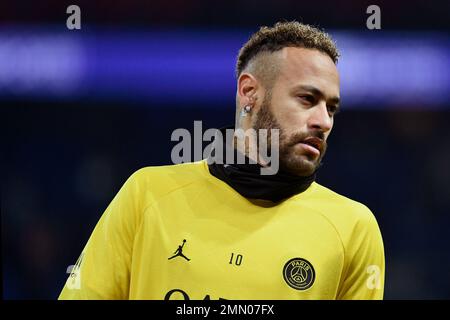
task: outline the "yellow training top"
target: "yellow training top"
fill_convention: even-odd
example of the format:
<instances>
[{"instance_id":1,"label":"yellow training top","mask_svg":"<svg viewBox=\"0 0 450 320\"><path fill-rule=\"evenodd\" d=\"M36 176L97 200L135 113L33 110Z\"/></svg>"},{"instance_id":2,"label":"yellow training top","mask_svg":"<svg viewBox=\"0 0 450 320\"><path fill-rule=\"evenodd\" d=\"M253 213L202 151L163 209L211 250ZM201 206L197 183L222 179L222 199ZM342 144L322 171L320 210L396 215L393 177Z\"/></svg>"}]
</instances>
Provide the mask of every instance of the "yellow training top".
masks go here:
<instances>
[{"instance_id":1,"label":"yellow training top","mask_svg":"<svg viewBox=\"0 0 450 320\"><path fill-rule=\"evenodd\" d=\"M374 216L366 206L338 194L314 182L306 191L277 204L246 199L228 185L210 174L206 160L192 163L144 168L134 173L126 182L101 217L58 299L189 299L193 300L218 299L382 299L384 286L384 252L381 234Z\"/></svg>"}]
</instances>

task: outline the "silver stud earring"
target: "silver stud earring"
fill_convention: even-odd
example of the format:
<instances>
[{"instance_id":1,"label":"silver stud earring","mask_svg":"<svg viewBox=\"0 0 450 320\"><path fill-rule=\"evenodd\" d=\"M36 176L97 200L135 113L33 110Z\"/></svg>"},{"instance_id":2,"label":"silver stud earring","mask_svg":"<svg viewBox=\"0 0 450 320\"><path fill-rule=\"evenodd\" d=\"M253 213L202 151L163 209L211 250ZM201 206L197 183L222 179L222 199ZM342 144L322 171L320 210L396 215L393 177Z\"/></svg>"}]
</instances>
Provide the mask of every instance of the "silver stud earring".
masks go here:
<instances>
[{"instance_id":1,"label":"silver stud earring","mask_svg":"<svg viewBox=\"0 0 450 320\"><path fill-rule=\"evenodd\" d=\"M248 113L250 113L252 107L250 105L246 105L241 111L240 116L242 117L246 117Z\"/></svg>"}]
</instances>

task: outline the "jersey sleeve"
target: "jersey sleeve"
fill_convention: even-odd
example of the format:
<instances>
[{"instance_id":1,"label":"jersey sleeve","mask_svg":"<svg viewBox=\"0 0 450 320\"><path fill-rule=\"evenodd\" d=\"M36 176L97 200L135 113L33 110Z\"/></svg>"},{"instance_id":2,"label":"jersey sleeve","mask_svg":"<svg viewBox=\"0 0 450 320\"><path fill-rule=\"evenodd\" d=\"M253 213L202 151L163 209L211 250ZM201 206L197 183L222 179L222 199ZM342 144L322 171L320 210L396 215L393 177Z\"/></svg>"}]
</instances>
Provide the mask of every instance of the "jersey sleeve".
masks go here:
<instances>
[{"instance_id":1,"label":"jersey sleeve","mask_svg":"<svg viewBox=\"0 0 450 320\"><path fill-rule=\"evenodd\" d=\"M125 183L104 212L91 235L76 264L73 268L59 297L60 300L77 299L128 299L129 293L131 258L134 235L140 223L139 213L142 209L140 204L141 192L138 180L139 171L136 171Z\"/></svg>"},{"instance_id":2,"label":"jersey sleeve","mask_svg":"<svg viewBox=\"0 0 450 320\"><path fill-rule=\"evenodd\" d=\"M340 287L337 299L368 300L382 300L384 292L385 264L384 249L383 242L380 230L376 220L372 213L369 209L363 206L361 218L356 224L351 235L345 254L347 260L346 269Z\"/></svg>"}]
</instances>

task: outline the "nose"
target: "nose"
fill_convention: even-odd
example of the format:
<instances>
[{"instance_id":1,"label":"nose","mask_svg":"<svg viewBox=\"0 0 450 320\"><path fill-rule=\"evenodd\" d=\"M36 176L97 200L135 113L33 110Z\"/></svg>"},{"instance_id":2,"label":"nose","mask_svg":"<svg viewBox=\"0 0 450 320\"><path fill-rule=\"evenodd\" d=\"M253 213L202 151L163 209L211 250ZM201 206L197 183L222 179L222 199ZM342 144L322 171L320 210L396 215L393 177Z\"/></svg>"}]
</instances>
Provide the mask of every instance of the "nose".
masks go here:
<instances>
[{"instance_id":1,"label":"nose","mask_svg":"<svg viewBox=\"0 0 450 320\"><path fill-rule=\"evenodd\" d=\"M318 130L319 129L323 132L325 133L331 130L333 124L332 117L330 117L328 112L327 107L325 102L322 102L310 109L311 113L308 120L308 126L310 129L314 129Z\"/></svg>"}]
</instances>

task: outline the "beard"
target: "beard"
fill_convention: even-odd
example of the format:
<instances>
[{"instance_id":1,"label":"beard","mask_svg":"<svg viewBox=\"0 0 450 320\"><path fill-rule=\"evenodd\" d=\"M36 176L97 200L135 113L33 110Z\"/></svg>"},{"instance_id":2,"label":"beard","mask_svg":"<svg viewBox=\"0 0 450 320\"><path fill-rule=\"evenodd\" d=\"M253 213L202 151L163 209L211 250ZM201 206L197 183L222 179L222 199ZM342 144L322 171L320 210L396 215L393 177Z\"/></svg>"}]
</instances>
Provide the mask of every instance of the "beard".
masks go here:
<instances>
[{"instance_id":1,"label":"beard","mask_svg":"<svg viewBox=\"0 0 450 320\"><path fill-rule=\"evenodd\" d=\"M268 151L270 153L271 129L279 129L279 162L281 170L297 176L310 176L322 165L322 159L326 152L327 146L323 132L319 130L315 130L306 132L298 132L288 135L279 123L270 109L271 95L269 91L265 96L260 109L256 115L256 118L253 124L253 128L258 131L260 129L268 129L267 141ZM317 137L323 141L322 147L320 149L320 155L316 158L312 155L303 153L298 148L298 144L309 137Z\"/></svg>"}]
</instances>

